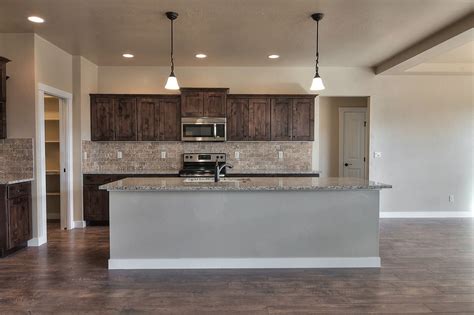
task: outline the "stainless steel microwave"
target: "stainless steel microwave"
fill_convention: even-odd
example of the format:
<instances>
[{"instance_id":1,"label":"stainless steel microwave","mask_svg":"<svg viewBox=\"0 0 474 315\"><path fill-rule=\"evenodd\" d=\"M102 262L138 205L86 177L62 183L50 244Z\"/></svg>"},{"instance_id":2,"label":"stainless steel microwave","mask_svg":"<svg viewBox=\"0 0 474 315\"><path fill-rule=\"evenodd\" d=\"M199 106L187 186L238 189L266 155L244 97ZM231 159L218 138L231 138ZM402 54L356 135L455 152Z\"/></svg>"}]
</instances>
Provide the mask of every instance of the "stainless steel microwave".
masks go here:
<instances>
[{"instance_id":1,"label":"stainless steel microwave","mask_svg":"<svg viewBox=\"0 0 474 315\"><path fill-rule=\"evenodd\" d=\"M182 141L226 141L226 118L212 118L208 117L200 118L195 118L185 117L181 119L181 129Z\"/></svg>"}]
</instances>

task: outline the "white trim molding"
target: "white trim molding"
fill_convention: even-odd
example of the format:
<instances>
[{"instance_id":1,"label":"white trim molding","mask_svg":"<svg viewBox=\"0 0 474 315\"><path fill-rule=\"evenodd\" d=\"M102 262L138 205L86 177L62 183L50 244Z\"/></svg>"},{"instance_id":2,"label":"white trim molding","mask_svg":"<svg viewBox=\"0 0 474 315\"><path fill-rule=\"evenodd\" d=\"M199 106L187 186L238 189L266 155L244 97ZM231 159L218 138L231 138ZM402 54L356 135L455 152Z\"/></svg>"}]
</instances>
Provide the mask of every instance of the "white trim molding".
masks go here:
<instances>
[{"instance_id":1,"label":"white trim molding","mask_svg":"<svg viewBox=\"0 0 474 315\"><path fill-rule=\"evenodd\" d=\"M72 222L75 224L73 224L74 228L85 228L86 226L86 222L81 220L80 221L76 221Z\"/></svg>"},{"instance_id":2,"label":"white trim molding","mask_svg":"<svg viewBox=\"0 0 474 315\"><path fill-rule=\"evenodd\" d=\"M249 269L272 268L380 268L381 264L380 257L304 257L300 258L203 258L163 259L109 259L109 269Z\"/></svg>"},{"instance_id":3,"label":"white trim molding","mask_svg":"<svg viewBox=\"0 0 474 315\"><path fill-rule=\"evenodd\" d=\"M467 218L474 217L474 212L468 211L437 211L415 212L410 212L380 212L380 218Z\"/></svg>"},{"instance_id":4,"label":"white trim molding","mask_svg":"<svg viewBox=\"0 0 474 315\"><path fill-rule=\"evenodd\" d=\"M34 238L28 241L27 246L30 247L37 247L42 245L46 243L47 241L46 237L41 237L37 238Z\"/></svg>"}]
</instances>

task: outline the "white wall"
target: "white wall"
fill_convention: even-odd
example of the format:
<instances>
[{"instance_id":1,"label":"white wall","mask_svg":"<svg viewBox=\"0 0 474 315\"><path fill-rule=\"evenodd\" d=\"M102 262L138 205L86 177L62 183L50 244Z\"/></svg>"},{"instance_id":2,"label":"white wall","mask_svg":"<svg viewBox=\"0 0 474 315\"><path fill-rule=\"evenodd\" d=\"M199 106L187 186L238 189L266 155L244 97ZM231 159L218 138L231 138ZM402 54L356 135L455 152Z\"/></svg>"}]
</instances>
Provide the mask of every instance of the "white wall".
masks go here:
<instances>
[{"instance_id":1,"label":"white wall","mask_svg":"<svg viewBox=\"0 0 474 315\"><path fill-rule=\"evenodd\" d=\"M379 151L383 153L383 158L370 160L370 178L395 185L393 189L382 191L381 211L472 211L473 171L472 114L473 104L472 85L473 78L466 76L375 76L370 68L358 68L327 67L320 69L327 88L321 96L370 96L371 145L370 152ZM309 93L309 87L313 74L313 68L228 67L188 68L177 68L175 72L182 87L191 86L200 87L230 87L230 93ZM163 87L170 70L166 67L99 67L99 93L168 93ZM316 139L313 154L313 167L319 167L319 139ZM448 203L448 194L455 194L455 203ZM318 119L314 130L319 130Z\"/></svg>"}]
</instances>

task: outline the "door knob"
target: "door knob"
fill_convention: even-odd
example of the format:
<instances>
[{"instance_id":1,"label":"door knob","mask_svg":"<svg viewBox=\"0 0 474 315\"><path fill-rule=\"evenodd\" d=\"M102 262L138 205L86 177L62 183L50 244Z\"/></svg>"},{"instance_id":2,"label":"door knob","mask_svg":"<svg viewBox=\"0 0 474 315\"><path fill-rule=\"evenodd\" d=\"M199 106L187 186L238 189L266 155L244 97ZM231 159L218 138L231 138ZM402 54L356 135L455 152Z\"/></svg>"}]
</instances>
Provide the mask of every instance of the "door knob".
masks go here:
<instances>
[{"instance_id":1,"label":"door knob","mask_svg":"<svg viewBox=\"0 0 474 315\"><path fill-rule=\"evenodd\" d=\"M344 166L346 166L346 167L353 164L348 163L345 163Z\"/></svg>"}]
</instances>

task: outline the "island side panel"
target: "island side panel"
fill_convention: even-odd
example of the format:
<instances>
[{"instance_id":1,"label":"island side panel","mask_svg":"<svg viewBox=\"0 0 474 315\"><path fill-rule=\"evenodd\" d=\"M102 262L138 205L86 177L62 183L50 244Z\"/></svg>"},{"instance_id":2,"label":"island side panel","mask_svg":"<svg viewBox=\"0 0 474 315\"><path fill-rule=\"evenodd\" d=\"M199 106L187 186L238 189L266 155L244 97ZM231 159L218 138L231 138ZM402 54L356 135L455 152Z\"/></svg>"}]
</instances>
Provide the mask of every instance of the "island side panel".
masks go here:
<instances>
[{"instance_id":1,"label":"island side panel","mask_svg":"<svg viewBox=\"0 0 474 315\"><path fill-rule=\"evenodd\" d=\"M371 258L373 263L379 256L379 190L354 190L350 191L250 191L228 192L223 191L193 192L110 191L110 233L111 267L121 269L131 262L130 269L141 268L143 262L150 268L178 268L186 266L190 268L212 266L225 269L227 259L245 259L244 266L259 268L273 261L267 259L276 259L278 267L298 267L297 259L302 259L311 266L311 259L328 259L328 264L341 259L360 259ZM190 264L173 264L177 259L181 262L188 259ZM193 258L200 260L198 266L194 266Z\"/></svg>"}]
</instances>

